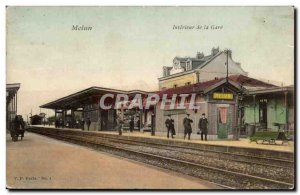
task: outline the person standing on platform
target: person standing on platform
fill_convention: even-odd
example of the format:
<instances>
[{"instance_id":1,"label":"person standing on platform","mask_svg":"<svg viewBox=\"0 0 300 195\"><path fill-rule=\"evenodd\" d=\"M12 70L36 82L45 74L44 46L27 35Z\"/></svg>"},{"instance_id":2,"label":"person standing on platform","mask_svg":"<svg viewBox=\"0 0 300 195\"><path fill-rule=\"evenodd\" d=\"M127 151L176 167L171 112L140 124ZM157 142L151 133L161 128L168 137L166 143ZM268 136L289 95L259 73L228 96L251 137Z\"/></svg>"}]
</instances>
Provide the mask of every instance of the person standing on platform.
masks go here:
<instances>
[{"instance_id":1,"label":"person standing on platform","mask_svg":"<svg viewBox=\"0 0 300 195\"><path fill-rule=\"evenodd\" d=\"M60 118L59 126L60 128L64 128L64 120L63 122L62 118Z\"/></svg>"},{"instance_id":2,"label":"person standing on platform","mask_svg":"<svg viewBox=\"0 0 300 195\"><path fill-rule=\"evenodd\" d=\"M117 121L117 126L116 127L118 131L119 135L122 135L124 121L123 121L121 116L119 114L117 117L116 123Z\"/></svg>"},{"instance_id":3,"label":"person standing on platform","mask_svg":"<svg viewBox=\"0 0 300 195\"><path fill-rule=\"evenodd\" d=\"M85 123L84 119L82 117L81 124L81 128L84 132L84 127Z\"/></svg>"},{"instance_id":4,"label":"person standing on platform","mask_svg":"<svg viewBox=\"0 0 300 195\"><path fill-rule=\"evenodd\" d=\"M24 136L25 130L25 124L24 120L22 116L20 116L20 121L19 119L20 127L19 134L21 135L21 139L22 141Z\"/></svg>"},{"instance_id":5,"label":"person standing on platform","mask_svg":"<svg viewBox=\"0 0 300 195\"><path fill-rule=\"evenodd\" d=\"M202 117L199 121L198 126L201 132L201 139L203 142L203 134L205 137L205 141L207 141L208 125L208 121L206 117L205 116L205 112L204 114L203 112Z\"/></svg>"},{"instance_id":6,"label":"person standing on platform","mask_svg":"<svg viewBox=\"0 0 300 195\"><path fill-rule=\"evenodd\" d=\"M136 123L139 130L139 132L141 128L140 119L138 117L137 123Z\"/></svg>"},{"instance_id":7,"label":"person standing on platform","mask_svg":"<svg viewBox=\"0 0 300 195\"><path fill-rule=\"evenodd\" d=\"M91 124L91 122L90 118L87 118L87 123L86 121L88 130L88 132Z\"/></svg>"},{"instance_id":8,"label":"person standing on platform","mask_svg":"<svg viewBox=\"0 0 300 195\"><path fill-rule=\"evenodd\" d=\"M130 132L133 132L134 128L134 117L132 116L129 123L130 127Z\"/></svg>"},{"instance_id":9,"label":"person standing on platform","mask_svg":"<svg viewBox=\"0 0 300 195\"><path fill-rule=\"evenodd\" d=\"M12 120L11 125L10 133L11 135L12 141L16 142L18 139L18 133L20 128L20 124L19 121L18 116L14 116L16 117Z\"/></svg>"},{"instance_id":10,"label":"person standing on platform","mask_svg":"<svg viewBox=\"0 0 300 195\"><path fill-rule=\"evenodd\" d=\"M172 119L170 114L169 113L167 120L166 118L165 124L167 128L167 138L169 138L169 134L171 133L171 137L174 138L173 136L175 135L174 120Z\"/></svg>"},{"instance_id":11,"label":"person standing on platform","mask_svg":"<svg viewBox=\"0 0 300 195\"><path fill-rule=\"evenodd\" d=\"M191 122L192 124L193 122L194 121L189 118L190 114L186 114L188 115L184 118L183 122L184 128L184 138L185 140L187 134L188 136L188 140L190 140L190 136L192 132Z\"/></svg>"},{"instance_id":12,"label":"person standing on platform","mask_svg":"<svg viewBox=\"0 0 300 195\"><path fill-rule=\"evenodd\" d=\"M55 119L55 128L58 128L59 124L59 120L57 119Z\"/></svg>"}]
</instances>

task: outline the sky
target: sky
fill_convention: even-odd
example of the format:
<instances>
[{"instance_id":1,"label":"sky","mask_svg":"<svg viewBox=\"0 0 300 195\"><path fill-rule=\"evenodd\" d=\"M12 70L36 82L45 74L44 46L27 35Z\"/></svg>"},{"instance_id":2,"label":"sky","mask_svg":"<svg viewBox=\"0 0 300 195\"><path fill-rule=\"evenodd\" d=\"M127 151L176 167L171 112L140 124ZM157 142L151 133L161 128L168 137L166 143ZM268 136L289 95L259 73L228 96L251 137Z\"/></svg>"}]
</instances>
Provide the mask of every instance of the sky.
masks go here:
<instances>
[{"instance_id":1,"label":"sky","mask_svg":"<svg viewBox=\"0 0 300 195\"><path fill-rule=\"evenodd\" d=\"M162 66L171 66L174 56L195 56L198 51L210 55L212 47L228 48L232 50L233 61L240 62L242 67L251 77L268 80L289 85L294 83L294 12L293 7L40 7L7 7L6 12L6 77L7 83L22 83L18 95L18 112L25 117L31 112L36 115L41 111L50 115L54 113L45 109L40 110L39 106L45 103L92 86L108 87L120 89L158 90L158 78L162 76ZM174 25L206 26L210 29L174 30ZM78 31L72 30L73 25L92 27L92 31ZM212 26L219 26L221 29L211 29Z\"/></svg>"}]
</instances>

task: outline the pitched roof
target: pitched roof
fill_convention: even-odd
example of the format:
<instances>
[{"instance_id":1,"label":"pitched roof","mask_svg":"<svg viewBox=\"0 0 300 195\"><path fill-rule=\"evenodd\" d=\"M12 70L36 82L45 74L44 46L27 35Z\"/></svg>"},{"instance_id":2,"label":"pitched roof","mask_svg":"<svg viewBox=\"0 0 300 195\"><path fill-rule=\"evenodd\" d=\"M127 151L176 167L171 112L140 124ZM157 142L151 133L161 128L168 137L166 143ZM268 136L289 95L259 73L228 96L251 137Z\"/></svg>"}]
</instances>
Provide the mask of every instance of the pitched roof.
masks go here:
<instances>
[{"instance_id":1,"label":"pitched roof","mask_svg":"<svg viewBox=\"0 0 300 195\"><path fill-rule=\"evenodd\" d=\"M248 87L265 87L263 88L272 87L276 87L276 85L275 85L261 81L260 80L249 77L242 75L232 75L228 77L231 79L231 80L240 84L247 88Z\"/></svg>"},{"instance_id":2,"label":"pitched roof","mask_svg":"<svg viewBox=\"0 0 300 195\"><path fill-rule=\"evenodd\" d=\"M187 94L194 93L203 92L210 87L217 84L218 83L223 81L227 78L220 78L212 80L211 80L190 85L162 90L159 93L159 94L161 98L163 94L167 94L167 96L170 96L174 94ZM258 87L265 88L276 87L276 86L253 78L242 75L230 75L229 77L229 81L231 81L241 86L246 88L249 87Z\"/></svg>"},{"instance_id":3,"label":"pitched roof","mask_svg":"<svg viewBox=\"0 0 300 195\"><path fill-rule=\"evenodd\" d=\"M177 57L173 58L175 59L181 62L182 63L186 63L189 59L192 63L192 69L195 69L199 67L203 64L204 64L209 61L211 61L211 59L217 56L221 53L223 52L218 52L217 54L213 55L212 54L205 56L201 58L184 57Z\"/></svg>"},{"instance_id":4,"label":"pitched roof","mask_svg":"<svg viewBox=\"0 0 300 195\"><path fill-rule=\"evenodd\" d=\"M180 72L173 74L171 74L167 76L165 76L158 78L159 80L162 79L166 79L170 77L181 75L186 73L190 71L193 71L198 68L202 68L205 66L214 59L218 56L224 52L222 50L214 55L212 54L199 59L200 58L183 57L185 58L179 57L175 57L174 60L176 59L180 61L181 68L182 67L185 71ZM192 63L192 69L188 70L185 70L185 64L189 59ZM164 68L168 68L168 70L171 70L173 67L164 66Z\"/></svg>"},{"instance_id":5,"label":"pitched roof","mask_svg":"<svg viewBox=\"0 0 300 195\"><path fill-rule=\"evenodd\" d=\"M42 105L40 107L42 108L59 109L63 107L69 108L74 107L79 107L79 106L84 99L87 99L92 96L100 96L104 94L110 93L115 94L125 94L130 95L141 94L156 93L154 92L148 92L140 90L128 90L130 91L115 89L102 87L98 87L94 86L89 88L88 88L75 93L69 95L50 102Z\"/></svg>"},{"instance_id":6,"label":"pitched roof","mask_svg":"<svg viewBox=\"0 0 300 195\"><path fill-rule=\"evenodd\" d=\"M166 89L159 92L159 96L161 97L164 95L162 94L167 94L167 96L170 96L174 94L187 94L194 93L198 92L203 91L207 88L223 80L224 80L224 78L222 79L211 80L194 84L190 85L183 86L179 87Z\"/></svg>"}]
</instances>

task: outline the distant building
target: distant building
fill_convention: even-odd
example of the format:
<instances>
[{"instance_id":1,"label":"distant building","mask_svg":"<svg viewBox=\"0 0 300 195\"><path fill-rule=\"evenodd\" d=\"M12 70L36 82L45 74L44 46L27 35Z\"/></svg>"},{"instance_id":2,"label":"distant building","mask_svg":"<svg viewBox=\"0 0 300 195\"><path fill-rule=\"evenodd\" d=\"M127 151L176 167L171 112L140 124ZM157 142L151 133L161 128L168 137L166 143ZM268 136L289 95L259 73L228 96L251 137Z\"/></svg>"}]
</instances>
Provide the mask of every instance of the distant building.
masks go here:
<instances>
[{"instance_id":1,"label":"distant building","mask_svg":"<svg viewBox=\"0 0 300 195\"><path fill-rule=\"evenodd\" d=\"M159 88L160 90L177 87L194 84L199 82L203 82L208 80L212 80L218 78L223 78L227 75L227 71L225 62L227 61L227 55L224 51L220 51L219 48L212 48L211 54L205 56L203 53L198 52L195 57L175 57L173 60L173 66L163 66L163 77L158 78L159 82ZM249 74L243 70L240 63L236 62L232 59L232 53L229 49L228 55L229 75L242 75L246 76Z\"/></svg>"},{"instance_id":2,"label":"distant building","mask_svg":"<svg viewBox=\"0 0 300 195\"><path fill-rule=\"evenodd\" d=\"M20 83L15 83L13 84L6 84L6 128L9 129L10 129L11 122L15 117L17 114L17 93L20 87Z\"/></svg>"},{"instance_id":3,"label":"distant building","mask_svg":"<svg viewBox=\"0 0 300 195\"><path fill-rule=\"evenodd\" d=\"M38 114L40 115L34 115L30 117L30 124L33 125L41 125L43 121L44 117L45 119L45 114L43 113Z\"/></svg>"}]
</instances>

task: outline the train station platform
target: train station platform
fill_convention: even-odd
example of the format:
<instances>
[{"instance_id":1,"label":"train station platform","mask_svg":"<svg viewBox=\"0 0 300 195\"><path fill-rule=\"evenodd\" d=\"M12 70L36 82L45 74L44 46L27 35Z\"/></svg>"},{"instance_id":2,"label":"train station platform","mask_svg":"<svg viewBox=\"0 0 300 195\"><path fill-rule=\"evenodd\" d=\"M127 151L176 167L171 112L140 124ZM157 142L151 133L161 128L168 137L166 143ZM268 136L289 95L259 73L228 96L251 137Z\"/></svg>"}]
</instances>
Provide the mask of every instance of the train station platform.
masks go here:
<instances>
[{"instance_id":1,"label":"train station platform","mask_svg":"<svg viewBox=\"0 0 300 195\"><path fill-rule=\"evenodd\" d=\"M174 142L185 143L189 143L205 145L210 146L221 146L235 148L255 149L275 151L293 153L294 151L294 143L293 141L289 141L287 145L287 143L282 144L282 141L276 141L276 144L258 144L255 142L250 142L248 138L241 138L238 140L213 140L203 141L199 140L200 135L194 135L194 133L191 137L191 140L185 140L184 141L183 136L178 136L176 135L174 139L170 138L166 138L168 137L159 133L152 137L150 132L141 132L137 131L131 132L128 130L124 130L121 136L125 136L141 138L148 138L160 140L166 140ZM104 134L114 135L118 135L118 132L114 130L115 131L89 131L90 132ZM35 125L34 127L56 128L53 126ZM82 131L81 129L74 129L62 128L65 130L73 130ZM197 138L194 137L197 136Z\"/></svg>"},{"instance_id":2,"label":"train station platform","mask_svg":"<svg viewBox=\"0 0 300 195\"><path fill-rule=\"evenodd\" d=\"M126 159L90 149L80 146L56 140L32 133L26 131L24 141L12 142L9 133L6 137L6 147L7 151L6 164L6 184L8 189L218 189L220 187L212 183L196 178L141 163L132 160Z\"/></svg>"}]
</instances>

